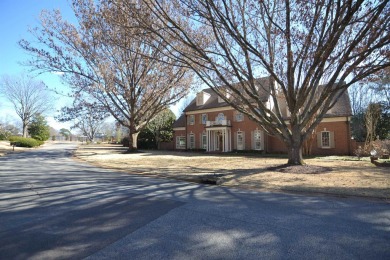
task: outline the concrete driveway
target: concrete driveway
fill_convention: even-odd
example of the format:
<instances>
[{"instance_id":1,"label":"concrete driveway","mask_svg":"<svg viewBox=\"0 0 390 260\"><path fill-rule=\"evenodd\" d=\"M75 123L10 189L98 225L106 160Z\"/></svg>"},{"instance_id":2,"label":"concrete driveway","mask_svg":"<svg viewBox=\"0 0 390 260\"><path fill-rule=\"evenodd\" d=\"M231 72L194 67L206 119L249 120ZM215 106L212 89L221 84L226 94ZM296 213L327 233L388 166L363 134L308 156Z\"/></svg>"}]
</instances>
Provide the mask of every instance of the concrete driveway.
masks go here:
<instances>
[{"instance_id":1,"label":"concrete driveway","mask_svg":"<svg viewBox=\"0 0 390 260\"><path fill-rule=\"evenodd\" d=\"M212 259L390 259L390 204L381 201L254 192L161 179L156 179L115 172L90 166L73 160L70 156L74 146L67 144L57 144L43 148L0 158L0 259Z\"/></svg>"}]
</instances>

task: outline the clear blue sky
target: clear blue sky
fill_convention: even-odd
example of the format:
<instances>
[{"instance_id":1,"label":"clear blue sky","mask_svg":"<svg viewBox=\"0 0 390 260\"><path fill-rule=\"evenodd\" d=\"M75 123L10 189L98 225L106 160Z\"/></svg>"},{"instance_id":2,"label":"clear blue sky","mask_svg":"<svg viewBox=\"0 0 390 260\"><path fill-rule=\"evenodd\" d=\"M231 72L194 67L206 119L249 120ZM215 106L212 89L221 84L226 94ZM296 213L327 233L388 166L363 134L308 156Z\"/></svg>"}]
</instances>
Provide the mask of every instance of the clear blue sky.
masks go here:
<instances>
[{"instance_id":1,"label":"clear blue sky","mask_svg":"<svg viewBox=\"0 0 390 260\"><path fill-rule=\"evenodd\" d=\"M21 65L20 63L29 59L29 55L18 46L18 42L22 39L30 40L33 39L28 30L39 25L39 17L42 10L49 10L60 9L63 17L69 21L74 21L75 17L71 8L69 0L0 0L0 76L5 74L12 76L17 76L23 73L28 73L29 68ZM0 97L0 121L11 121L17 123L19 119L13 110L12 105L3 98ZM55 95L56 107L52 112L47 114L47 118L50 125L57 129L64 127L69 129L70 124L60 124L54 121L54 116L59 109L71 101ZM57 75L47 73L38 77L43 81L52 89L67 89L61 83ZM171 109L178 115L179 103Z\"/></svg>"},{"instance_id":2,"label":"clear blue sky","mask_svg":"<svg viewBox=\"0 0 390 260\"><path fill-rule=\"evenodd\" d=\"M21 39L32 39L28 32L29 28L39 25L39 18L40 12L44 9L51 10L56 9L60 9L65 18L73 19L73 13L67 0L1 0L0 3L0 60L0 74L17 74L27 70L26 68L18 64L18 62L26 60L28 57L26 53L18 47L18 41Z\"/></svg>"},{"instance_id":3,"label":"clear blue sky","mask_svg":"<svg viewBox=\"0 0 390 260\"><path fill-rule=\"evenodd\" d=\"M75 19L70 4L67 0L0 0L0 75L6 74L12 76L17 76L23 73L28 73L28 68L19 64L29 59L29 55L18 46L18 41L22 39L33 39L27 29L39 26L39 18L40 14L43 9L49 10L60 9L63 17L69 20ZM3 99L0 99L0 120L7 120L16 121L19 119L14 112L12 106ZM61 84L57 75L47 74L39 75L39 79L43 81L51 88L66 88ZM56 111L52 111L48 116L48 120L51 125L56 128L68 126L67 124L63 125L54 122L53 117ZM57 106L54 108L57 110L67 102L69 102L55 95Z\"/></svg>"}]
</instances>

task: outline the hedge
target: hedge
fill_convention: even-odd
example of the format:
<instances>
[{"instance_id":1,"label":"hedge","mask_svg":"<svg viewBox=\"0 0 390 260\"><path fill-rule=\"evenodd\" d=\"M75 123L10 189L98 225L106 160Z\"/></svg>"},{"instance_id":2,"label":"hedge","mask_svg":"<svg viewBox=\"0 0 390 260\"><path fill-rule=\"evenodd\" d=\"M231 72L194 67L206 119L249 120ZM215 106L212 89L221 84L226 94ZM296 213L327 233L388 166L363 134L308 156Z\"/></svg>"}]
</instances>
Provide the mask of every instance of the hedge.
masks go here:
<instances>
[{"instance_id":1,"label":"hedge","mask_svg":"<svg viewBox=\"0 0 390 260\"><path fill-rule=\"evenodd\" d=\"M44 143L43 141L39 141L35 139L31 138L27 138L16 136L12 136L7 139L10 141L10 145L14 145L18 147L28 147L30 148L39 146L43 144Z\"/></svg>"}]
</instances>

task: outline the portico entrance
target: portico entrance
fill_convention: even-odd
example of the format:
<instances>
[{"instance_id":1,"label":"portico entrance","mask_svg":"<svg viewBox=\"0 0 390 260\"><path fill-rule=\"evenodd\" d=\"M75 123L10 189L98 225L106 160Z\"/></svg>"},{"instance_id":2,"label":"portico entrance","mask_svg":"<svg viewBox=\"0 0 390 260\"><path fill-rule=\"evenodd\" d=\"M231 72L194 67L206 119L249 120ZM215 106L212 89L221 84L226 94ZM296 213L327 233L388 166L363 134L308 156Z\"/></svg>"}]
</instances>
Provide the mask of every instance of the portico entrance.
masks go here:
<instances>
[{"instance_id":1,"label":"portico entrance","mask_svg":"<svg viewBox=\"0 0 390 260\"><path fill-rule=\"evenodd\" d=\"M228 152L232 151L231 135L231 131L230 127L215 127L211 128L206 128L207 144L207 151L210 152L218 151L223 152Z\"/></svg>"}]
</instances>

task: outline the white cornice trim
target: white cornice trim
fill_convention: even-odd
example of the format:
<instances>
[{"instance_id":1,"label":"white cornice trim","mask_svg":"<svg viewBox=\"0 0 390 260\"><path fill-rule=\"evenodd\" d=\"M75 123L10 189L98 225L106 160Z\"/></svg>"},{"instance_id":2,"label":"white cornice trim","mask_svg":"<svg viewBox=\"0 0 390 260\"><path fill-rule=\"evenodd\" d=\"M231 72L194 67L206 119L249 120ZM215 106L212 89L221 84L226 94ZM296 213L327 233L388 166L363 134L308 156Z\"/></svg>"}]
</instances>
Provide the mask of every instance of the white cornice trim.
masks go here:
<instances>
[{"instance_id":1,"label":"white cornice trim","mask_svg":"<svg viewBox=\"0 0 390 260\"><path fill-rule=\"evenodd\" d=\"M324 118L321 120L321 123L338 122L348 122L350 121L350 117L342 116L338 117L334 117ZM173 128L173 130L178 131L185 131L186 129L186 127L175 127L177 128ZM209 110L212 110L211 109L207 110L203 110L195 111L200 113L203 112L214 112ZM207 128L210 130L214 130L216 128ZM225 107L224 111L228 110L230 110L226 107ZM289 125L289 121L285 121L287 125L288 123ZM221 111L223 110L219 109L215 111Z\"/></svg>"},{"instance_id":2,"label":"white cornice trim","mask_svg":"<svg viewBox=\"0 0 390 260\"><path fill-rule=\"evenodd\" d=\"M233 107L229 106L225 107L212 108L199 110L185 112L186 115L200 114L202 113L211 112L215 112L231 110L236 110Z\"/></svg>"},{"instance_id":3,"label":"white cornice trim","mask_svg":"<svg viewBox=\"0 0 390 260\"><path fill-rule=\"evenodd\" d=\"M338 117L327 117L322 119L321 122L337 122L350 121L350 117L346 116L342 116Z\"/></svg>"},{"instance_id":4,"label":"white cornice trim","mask_svg":"<svg viewBox=\"0 0 390 260\"><path fill-rule=\"evenodd\" d=\"M331 117L323 118L320 123L342 122L349 122L351 117L349 116L342 116L338 117ZM287 120L285 120L286 125L291 123Z\"/></svg>"}]
</instances>

